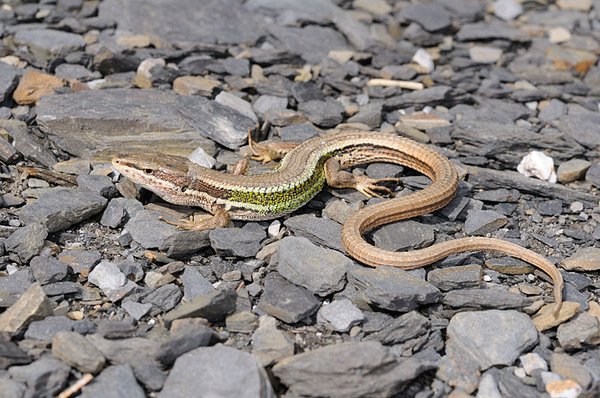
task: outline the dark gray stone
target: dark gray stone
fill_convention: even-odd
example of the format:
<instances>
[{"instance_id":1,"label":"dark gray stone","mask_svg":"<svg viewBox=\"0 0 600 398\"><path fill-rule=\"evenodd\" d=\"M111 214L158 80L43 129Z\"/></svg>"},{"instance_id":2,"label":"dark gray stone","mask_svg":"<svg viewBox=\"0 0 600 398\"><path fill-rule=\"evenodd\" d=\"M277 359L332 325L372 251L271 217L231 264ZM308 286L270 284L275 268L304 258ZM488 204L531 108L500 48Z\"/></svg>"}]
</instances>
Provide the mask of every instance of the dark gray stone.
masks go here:
<instances>
[{"instance_id":1,"label":"dark gray stone","mask_svg":"<svg viewBox=\"0 0 600 398\"><path fill-rule=\"evenodd\" d=\"M304 123L287 126L282 127L279 131L279 136L281 137L282 141L303 142L319 134L319 130L310 123L306 122Z\"/></svg>"},{"instance_id":2,"label":"dark gray stone","mask_svg":"<svg viewBox=\"0 0 600 398\"><path fill-rule=\"evenodd\" d=\"M512 41L518 41L522 40L522 36L519 30L509 27L506 23L495 22L491 23L487 22L479 22L462 25L455 37L460 41L474 41L485 40L500 39Z\"/></svg>"},{"instance_id":3,"label":"dark gray stone","mask_svg":"<svg viewBox=\"0 0 600 398\"><path fill-rule=\"evenodd\" d=\"M58 58L63 58L69 53L83 49L85 45L85 41L81 35L66 32L58 30L48 29L32 29L28 30L21 30L16 33L14 39L17 46L26 46L33 55L38 59L43 61L47 61Z\"/></svg>"},{"instance_id":4,"label":"dark gray stone","mask_svg":"<svg viewBox=\"0 0 600 398\"><path fill-rule=\"evenodd\" d=\"M196 323L192 323L183 327L178 327L176 331L166 340L162 342L155 356L155 357L162 365L170 366L182 355L199 347L211 345L219 341L220 337L214 330L204 325Z\"/></svg>"},{"instance_id":5,"label":"dark gray stone","mask_svg":"<svg viewBox=\"0 0 600 398\"><path fill-rule=\"evenodd\" d=\"M0 390L3 393L3 397L8 398L22 398L26 390L26 387L24 383L21 383L11 379L7 376L1 377L0 375Z\"/></svg>"},{"instance_id":6,"label":"dark gray stone","mask_svg":"<svg viewBox=\"0 0 600 398\"><path fill-rule=\"evenodd\" d=\"M37 122L40 127L52 135L52 139L65 150L81 157L98 157L106 159L122 151L124 141L135 141L137 151L156 151L156 143L159 139L163 145L168 145L172 154L187 156L195 148L202 147L209 153L214 152L214 144L206 141L203 137L208 137L225 146L234 149L246 143L248 129L254 129L256 123L251 119L226 106L200 96L182 96L159 90L108 89L82 91L75 93L43 97L37 105ZM95 112L88 112L92 106Z\"/></svg>"},{"instance_id":7,"label":"dark gray stone","mask_svg":"<svg viewBox=\"0 0 600 398\"><path fill-rule=\"evenodd\" d=\"M546 107L545 107L539 112L538 116L542 121L546 122L550 122L557 119L562 116L566 113L566 108L565 104L561 101L557 99L551 99Z\"/></svg>"},{"instance_id":8,"label":"dark gray stone","mask_svg":"<svg viewBox=\"0 0 600 398\"><path fill-rule=\"evenodd\" d=\"M508 223L507 217L493 210L480 210L474 209L469 211L464 226L465 233L468 235L480 235L482 236L496 231Z\"/></svg>"},{"instance_id":9,"label":"dark gray stone","mask_svg":"<svg viewBox=\"0 0 600 398\"><path fill-rule=\"evenodd\" d=\"M155 312L165 312L170 310L174 308L180 301L183 295L179 287L171 283L172 284L167 284L160 287L151 293L142 300L142 304L152 304L155 309L154 313Z\"/></svg>"},{"instance_id":10,"label":"dark gray stone","mask_svg":"<svg viewBox=\"0 0 600 398\"><path fill-rule=\"evenodd\" d=\"M559 325L557 331L557 337L560 344L563 349L568 351L573 350L578 350L587 346L596 346L600 344L600 323L596 317L587 313L581 313L575 318L566 323Z\"/></svg>"},{"instance_id":11,"label":"dark gray stone","mask_svg":"<svg viewBox=\"0 0 600 398\"><path fill-rule=\"evenodd\" d=\"M417 249L429 246L433 243L435 238L433 226L416 222L417 221L408 220L386 225L376 230L373 234L373 241L376 246L386 250L395 251L403 251L411 249Z\"/></svg>"},{"instance_id":12,"label":"dark gray stone","mask_svg":"<svg viewBox=\"0 0 600 398\"><path fill-rule=\"evenodd\" d=\"M34 281L34 279L29 268L24 270L20 270L13 273L0 279L0 308L4 308L9 307L17 301L21 294L25 292Z\"/></svg>"},{"instance_id":13,"label":"dark gray stone","mask_svg":"<svg viewBox=\"0 0 600 398\"><path fill-rule=\"evenodd\" d=\"M62 331L57 333L52 340L52 352L53 356L82 372L87 373L97 373L104 367L105 359L101 352L83 336L78 333L67 331Z\"/></svg>"},{"instance_id":14,"label":"dark gray stone","mask_svg":"<svg viewBox=\"0 0 600 398\"><path fill-rule=\"evenodd\" d=\"M590 166L585 174L585 180L589 182L596 187L600 187L600 164L596 163Z\"/></svg>"},{"instance_id":15,"label":"dark gray stone","mask_svg":"<svg viewBox=\"0 0 600 398\"><path fill-rule=\"evenodd\" d=\"M61 281L66 277L68 269L66 264L53 257L42 256L38 256L31 259L30 265L33 275L37 282L43 285L48 283Z\"/></svg>"},{"instance_id":16,"label":"dark gray stone","mask_svg":"<svg viewBox=\"0 0 600 398\"><path fill-rule=\"evenodd\" d=\"M384 103L384 109L389 109L389 110L409 107L417 105L426 105L433 106L436 104L446 102L451 95L451 87L445 86L435 86L404 94L386 99Z\"/></svg>"},{"instance_id":17,"label":"dark gray stone","mask_svg":"<svg viewBox=\"0 0 600 398\"><path fill-rule=\"evenodd\" d=\"M121 364L108 367L89 384L82 389L81 398L122 398L120 397L143 398L146 396L142 387L138 384L132 368L127 364Z\"/></svg>"},{"instance_id":18,"label":"dark gray stone","mask_svg":"<svg viewBox=\"0 0 600 398\"><path fill-rule=\"evenodd\" d=\"M343 397L356 396L386 397L395 396L401 391L404 383L417 377L423 372L435 367L437 361L423 357L415 356L397 361L386 347L377 342L347 342L319 348L283 359L273 367L273 373L288 389L288 394L296 396L308 396L312 397L323 396L339 398Z\"/></svg>"},{"instance_id":19,"label":"dark gray stone","mask_svg":"<svg viewBox=\"0 0 600 398\"><path fill-rule=\"evenodd\" d=\"M427 273L427 281L442 291L447 291L456 289L480 286L482 277L482 267L479 265L465 265L463 266L447 267L440 269L434 269Z\"/></svg>"},{"instance_id":20,"label":"dark gray stone","mask_svg":"<svg viewBox=\"0 0 600 398\"><path fill-rule=\"evenodd\" d=\"M335 100L328 98L326 101L314 100L301 103L298 106L298 110L306 114L309 120L316 125L323 127L334 127L342 121L344 109L342 105Z\"/></svg>"},{"instance_id":21,"label":"dark gray stone","mask_svg":"<svg viewBox=\"0 0 600 398\"><path fill-rule=\"evenodd\" d=\"M177 359L171 371L159 396L161 398L172 398L197 395L201 391L203 395L210 396L235 397L255 397L274 398L275 396L266 373L260 364L248 353L221 345L217 345L213 347L200 347L183 355Z\"/></svg>"},{"instance_id":22,"label":"dark gray stone","mask_svg":"<svg viewBox=\"0 0 600 398\"><path fill-rule=\"evenodd\" d=\"M0 103L2 103L7 99L11 98L13 92L17 85L18 81L18 76L17 72L15 68L5 63L0 62Z\"/></svg>"},{"instance_id":23,"label":"dark gray stone","mask_svg":"<svg viewBox=\"0 0 600 398\"><path fill-rule=\"evenodd\" d=\"M115 20L121 29L126 29L135 33L152 35L157 36L170 43L182 42L187 43L252 43L265 33L264 28L265 24L261 18L251 13L239 2L232 0L210 0L203 3L200 9L196 3L185 0L174 0L166 4L159 0L109 0L100 4L99 9L99 17L108 19Z\"/></svg>"},{"instance_id":24,"label":"dark gray stone","mask_svg":"<svg viewBox=\"0 0 600 398\"><path fill-rule=\"evenodd\" d=\"M6 120L0 119L0 128L4 128L11 138L14 148L26 158L34 161L50 168L58 162L53 152L42 143L36 135L30 133L27 124L21 121L12 119L10 120Z\"/></svg>"},{"instance_id":25,"label":"dark gray stone","mask_svg":"<svg viewBox=\"0 0 600 398\"><path fill-rule=\"evenodd\" d=\"M328 304L321 306L317 314L317 321L327 325L339 332L348 332L352 326L358 324L364 320L364 316L361 310L357 307L348 299L338 299L340 300L335 300Z\"/></svg>"},{"instance_id":26,"label":"dark gray stone","mask_svg":"<svg viewBox=\"0 0 600 398\"><path fill-rule=\"evenodd\" d=\"M181 277L184 289L184 298L189 301L198 296L213 292L215 289L208 279L204 277L197 267L190 266L186 266L183 273Z\"/></svg>"},{"instance_id":27,"label":"dark gray stone","mask_svg":"<svg viewBox=\"0 0 600 398\"><path fill-rule=\"evenodd\" d=\"M195 317L201 317L213 322L217 322L223 320L229 314L235 311L237 296L234 291L226 290L217 290L203 295L198 296L187 302L181 304L177 307L166 314L163 319L168 323L176 319Z\"/></svg>"},{"instance_id":28,"label":"dark gray stone","mask_svg":"<svg viewBox=\"0 0 600 398\"><path fill-rule=\"evenodd\" d=\"M343 252L344 250L341 240L341 225L336 222L329 219L319 218L312 214L305 214L292 217L284 221L284 225L294 232L295 236L305 237L314 243L328 247Z\"/></svg>"},{"instance_id":29,"label":"dark gray stone","mask_svg":"<svg viewBox=\"0 0 600 398\"><path fill-rule=\"evenodd\" d=\"M331 50L348 50L349 46L343 36L338 32L330 28L313 25L309 25L301 28L293 27L288 27L272 25L269 30L279 41L283 43L284 47L290 51L301 55L304 60L312 64L318 64L326 57Z\"/></svg>"},{"instance_id":30,"label":"dark gray stone","mask_svg":"<svg viewBox=\"0 0 600 398\"><path fill-rule=\"evenodd\" d=\"M44 244L44 242L48 234L48 230L44 225L37 223L32 223L14 231L4 242L5 249L10 252L16 253L22 263L25 263L40 252Z\"/></svg>"},{"instance_id":31,"label":"dark gray stone","mask_svg":"<svg viewBox=\"0 0 600 398\"><path fill-rule=\"evenodd\" d=\"M404 8L400 14L404 18L418 23L423 26L424 29L430 32L434 32L449 27L451 22L449 13L440 5L433 3L428 4L411 4Z\"/></svg>"},{"instance_id":32,"label":"dark gray stone","mask_svg":"<svg viewBox=\"0 0 600 398\"><path fill-rule=\"evenodd\" d=\"M212 247L218 255L226 257L230 256L243 257L254 257L260 249L260 242L267 236L265 231L258 223L249 223L240 228L220 228L214 229L209 232L209 237Z\"/></svg>"},{"instance_id":33,"label":"dark gray stone","mask_svg":"<svg viewBox=\"0 0 600 398\"><path fill-rule=\"evenodd\" d=\"M149 303L143 304L130 300L126 299L122 302L121 306L133 319L140 320L144 316L152 309L153 305Z\"/></svg>"},{"instance_id":34,"label":"dark gray stone","mask_svg":"<svg viewBox=\"0 0 600 398\"><path fill-rule=\"evenodd\" d=\"M32 360L26 353L18 347L16 343L6 340L0 338L0 369L6 369L12 366L17 365L29 364ZM0 387L0 391L4 391L1 389Z\"/></svg>"},{"instance_id":35,"label":"dark gray stone","mask_svg":"<svg viewBox=\"0 0 600 398\"><path fill-rule=\"evenodd\" d=\"M296 323L306 318L316 312L321 302L308 290L302 287L292 284L276 273L270 273L265 277L264 284L264 290L258 303L259 309L286 323Z\"/></svg>"},{"instance_id":36,"label":"dark gray stone","mask_svg":"<svg viewBox=\"0 0 600 398\"><path fill-rule=\"evenodd\" d=\"M522 308L531 304L532 300L520 294L497 288L485 288L483 289L462 289L449 291L444 296L443 303L455 308L488 308L503 309Z\"/></svg>"},{"instance_id":37,"label":"dark gray stone","mask_svg":"<svg viewBox=\"0 0 600 398\"><path fill-rule=\"evenodd\" d=\"M100 195L108 198L116 195L117 191L115 186L109 177L101 175L89 175L84 174L77 176L77 184L79 188L85 191L95 192Z\"/></svg>"},{"instance_id":38,"label":"dark gray stone","mask_svg":"<svg viewBox=\"0 0 600 398\"><path fill-rule=\"evenodd\" d=\"M42 320L32 322L27 329L25 336L27 338L47 341L47 342L51 341L55 334L62 331L72 331L73 327L76 322L64 316L49 316Z\"/></svg>"},{"instance_id":39,"label":"dark gray stone","mask_svg":"<svg viewBox=\"0 0 600 398\"><path fill-rule=\"evenodd\" d=\"M68 80L75 80L83 82L95 79L101 78L103 76L98 72L93 72L88 69L83 65L63 63L57 66L55 70L55 76Z\"/></svg>"},{"instance_id":40,"label":"dark gray stone","mask_svg":"<svg viewBox=\"0 0 600 398\"><path fill-rule=\"evenodd\" d=\"M393 319L386 323L384 327L374 333L370 334L365 338L367 341L372 340L378 341L385 345L391 345L400 344L414 338L418 337L427 333L430 328L430 323L427 318L415 311L412 311L397 318Z\"/></svg>"},{"instance_id":41,"label":"dark gray stone","mask_svg":"<svg viewBox=\"0 0 600 398\"><path fill-rule=\"evenodd\" d=\"M365 299L371 304L377 307L391 311L404 312L417 308L420 304L429 304L437 302L441 299L441 293L437 288L425 281L405 271L398 268L383 266L378 267L375 269L352 264L348 269L348 279L350 284L355 286Z\"/></svg>"},{"instance_id":42,"label":"dark gray stone","mask_svg":"<svg viewBox=\"0 0 600 398\"><path fill-rule=\"evenodd\" d=\"M287 98L280 97L269 95L261 95L253 104L254 111L259 115L263 115L269 112L275 112L284 110L287 108L288 102Z\"/></svg>"},{"instance_id":43,"label":"dark gray stone","mask_svg":"<svg viewBox=\"0 0 600 398\"><path fill-rule=\"evenodd\" d=\"M358 112L347 120L350 123L362 123L368 126L373 129L377 128L381 125L382 115L382 101L372 101L366 105L360 107Z\"/></svg>"},{"instance_id":44,"label":"dark gray stone","mask_svg":"<svg viewBox=\"0 0 600 398\"><path fill-rule=\"evenodd\" d=\"M313 293L322 296L326 296L343 288L345 281L346 267L353 262L338 251L317 247L307 239L289 236L282 239L279 245L277 255L277 271L286 279L294 284L305 287Z\"/></svg>"},{"instance_id":45,"label":"dark gray stone","mask_svg":"<svg viewBox=\"0 0 600 398\"><path fill-rule=\"evenodd\" d=\"M561 131L573 138L575 141L589 149L597 148L600 144L600 136L594 133L595 129L600 123L600 114L598 113L588 112L574 115L562 115L556 122Z\"/></svg>"},{"instance_id":46,"label":"dark gray stone","mask_svg":"<svg viewBox=\"0 0 600 398\"><path fill-rule=\"evenodd\" d=\"M21 209L20 218L25 224L29 224L38 222L43 224L47 228L48 232L55 232L65 229L82 221L100 212L106 206L107 200L103 197L94 193L71 188L51 188L34 203L26 205Z\"/></svg>"},{"instance_id":47,"label":"dark gray stone","mask_svg":"<svg viewBox=\"0 0 600 398\"><path fill-rule=\"evenodd\" d=\"M26 385L25 397L34 397L55 396L62 390L66 383L70 373L70 367L58 360L50 357L43 357L28 365L20 366L14 366L8 369L8 372L13 379Z\"/></svg>"},{"instance_id":48,"label":"dark gray stone","mask_svg":"<svg viewBox=\"0 0 600 398\"><path fill-rule=\"evenodd\" d=\"M537 209L540 215L547 216L557 216L561 214L563 210L563 202L559 199L555 199L551 200L541 201L537 206Z\"/></svg>"},{"instance_id":49,"label":"dark gray stone","mask_svg":"<svg viewBox=\"0 0 600 398\"><path fill-rule=\"evenodd\" d=\"M93 250L72 249L70 250L65 250L58 255L58 259L69 266L74 273L80 274L87 276L94 266L100 262L101 258L101 254L97 251Z\"/></svg>"}]
</instances>

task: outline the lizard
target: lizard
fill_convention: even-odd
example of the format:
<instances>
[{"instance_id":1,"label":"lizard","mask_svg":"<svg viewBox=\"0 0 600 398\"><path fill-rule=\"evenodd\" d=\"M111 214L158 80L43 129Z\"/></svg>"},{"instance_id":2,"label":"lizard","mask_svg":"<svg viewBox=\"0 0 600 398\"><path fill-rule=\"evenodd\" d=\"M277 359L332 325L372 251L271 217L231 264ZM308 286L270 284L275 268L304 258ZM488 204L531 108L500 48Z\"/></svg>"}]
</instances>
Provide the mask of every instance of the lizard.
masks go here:
<instances>
[{"instance_id":1,"label":"lizard","mask_svg":"<svg viewBox=\"0 0 600 398\"><path fill-rule=\"evenodd\" d=\"M349 129L314 137L300 144L276 146L253 143L249 135L250 148L255 158L264 162L281 159L279 166L272 172L253 175L229 174L200 166L183 157L163 154L128 154L114 157L111 164L121 174L173 204L199 207L212 214L210 218L199 221L184 220L176 224L181 228L203 230L226 226L232 220L270 220L291 213L304 205L327 185L336 188L354 188L367 197L379 197L383 194L390 194L391 190L381 183L398 181L397 178L374 178L352 174L346 170L352 166L376 162L388 162L409 167L427 176L432 182L422 190L367 206L351 215L342 226L342 243L347 253L357 261L370 266L386 265L407 269L421 268L456 253L479 251L499 252L528 262L548 275L554 283L555 314L561 309L563 278L557 268L543 256L511 242L489 237L465 237L437 243L428 247L408 252L393 252L376 247L362 238L365 234L383 225L433 212L445 206L454 198L458 185L458 173L450 160L427 146L395 134Z\"/></svg>"}]
</instances>

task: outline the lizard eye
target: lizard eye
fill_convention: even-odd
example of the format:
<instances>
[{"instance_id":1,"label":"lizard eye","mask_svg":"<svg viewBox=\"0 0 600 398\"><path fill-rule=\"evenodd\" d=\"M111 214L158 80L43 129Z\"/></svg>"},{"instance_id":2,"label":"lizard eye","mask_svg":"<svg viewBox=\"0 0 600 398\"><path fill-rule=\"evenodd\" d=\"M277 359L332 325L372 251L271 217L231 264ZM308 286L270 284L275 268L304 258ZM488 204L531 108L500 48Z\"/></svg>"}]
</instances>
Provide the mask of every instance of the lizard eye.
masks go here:
<instances>
[{"instance_id":1,"label":"lizard eye","mask_svg":"<svg viewBox=\"0 0 600 398\"><path fill-rule=\"evenodd\" d=\"M147 174L152 174L153 170L151 169L144 169L144 173Z\"/></svg>"},{"instance_id":2,"label":"lizard eye","mask_svg":"<svg viewBox=\"0 0 600 398\"><path fill-rule=\"evenodd\" d=\"M180 188L181 192L185 192L189 189L188 188L187 186L183 186Z\"/></svg>"}]
</instances>

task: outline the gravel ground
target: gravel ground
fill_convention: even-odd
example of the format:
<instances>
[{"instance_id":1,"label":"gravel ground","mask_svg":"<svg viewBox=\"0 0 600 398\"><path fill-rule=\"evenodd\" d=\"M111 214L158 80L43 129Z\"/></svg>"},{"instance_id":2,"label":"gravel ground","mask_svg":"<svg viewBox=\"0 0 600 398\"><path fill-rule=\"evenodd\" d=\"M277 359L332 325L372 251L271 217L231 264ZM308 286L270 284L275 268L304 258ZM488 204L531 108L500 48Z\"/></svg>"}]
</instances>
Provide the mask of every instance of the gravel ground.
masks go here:
<instances>
[{"instance_id":1,"label":"gravel ground","mask_svg":"<svg viewBox=\"0 0 600 398\"><path fill-rule=\"evenodd\" d=\"M600 153L600 0L519 1L436 0L432 1L353 0L50 0L37 2L5 0L0 8L0 397L285 397L592 397L600 395L600 245ZM457 196L447 207L435 213L384 226L366 237L375 245L390 250L408 251L468 235L496 237L517 243L544 255L559 267L565 280L565 302L558 316L552 316L552 286L547 277L519 260L482 253L457 254L423 269L367 268L345 256L340 237L343 221L369 201L355 191L328 188L292 215L270 222L241 222L210 231L182 231L160 220L191 216L196 210L170 205L117 175L108 164L113 155L125 152L162 152L183 156L226 173L244 156L249 128L264 140L303 141L341 125L400 134L423 143L449 157L462 175ZM412 170L389 164L372 164L352 172L373 177L401 177L397 196L424 188L430 181ZM275 167L252 162L250 172L259 174Z\"/></svg>"}]
</instances>

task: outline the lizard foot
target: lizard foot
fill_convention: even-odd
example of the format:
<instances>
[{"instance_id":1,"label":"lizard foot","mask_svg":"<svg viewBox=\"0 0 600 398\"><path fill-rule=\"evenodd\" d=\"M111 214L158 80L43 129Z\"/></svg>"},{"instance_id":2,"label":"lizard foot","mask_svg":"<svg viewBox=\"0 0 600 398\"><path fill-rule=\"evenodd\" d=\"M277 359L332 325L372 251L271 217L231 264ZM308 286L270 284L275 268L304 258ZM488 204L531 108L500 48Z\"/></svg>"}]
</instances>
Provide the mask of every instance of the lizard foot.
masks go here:
<instances>
[{"instance_id":1,"label":"lizard foot","mask_svg":"<svg viewBox=\"0 0 600 398\"><path fill-rule=\"evenodd\" d=\"M379 184L387 182L391 182L399 184L402 182L399 178L373 178L365 176L355 176L356 181L355 188L357 190L368 198L375 197L381 198L383 194L384 195L390 195L393 191L389 188L385 186L379 185Z\"/></svg>"}]
</instances>

